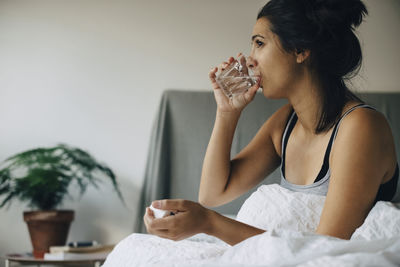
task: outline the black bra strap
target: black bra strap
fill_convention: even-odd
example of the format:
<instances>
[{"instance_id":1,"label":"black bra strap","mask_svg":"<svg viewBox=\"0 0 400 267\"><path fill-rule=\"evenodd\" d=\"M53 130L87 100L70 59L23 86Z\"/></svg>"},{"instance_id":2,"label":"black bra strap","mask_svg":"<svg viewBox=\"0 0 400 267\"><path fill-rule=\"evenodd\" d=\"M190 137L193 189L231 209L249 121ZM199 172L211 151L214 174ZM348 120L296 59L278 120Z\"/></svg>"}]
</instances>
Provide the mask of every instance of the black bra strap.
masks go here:
<instances>
[{"instance_id":1,"label":"black bra strap","mask_svg":"<svg viewBox=\"0 0 400 267\"><path fill-rule=\"evenodd\" d=\"M329 141L327 147L324 157L323 164L314 182L318 182L320 180L325 177L329 169L329 160L331 149L335 139L341 122L344 117L354 110L359 107L363 107L372 109L376 110L374 108L363 103L361 103L351 108L347 111L340 117L335 125L333 130ZM285 163L286 149L289 137L298 119L296 114L293 109L290 115L283 135L282 154L282 159L281 168L283 176L285 177Z\"/></svg>"},{"instance_id":2,"label":"black bra strap","mask_svg":"<svg viewBox=\"0 0 400 267\"><path fill-rule=\"evenodd\" d=\"M360 107L370 108L375 110L374 108L363 103L361 103L351 108L342 115L339 119L335 125L330 138L324 157L323 165L317 177L314 182L316 182L320 180L325 176L329 169L329 159L332 146L337 134L339 126L343 118L345 117L354 110Z\"/></svg>"},{"instance_id":3,"label":"black bra strap","mask_svg":"<svg viewBox=\"0 0 400 267\"><path fill-rule=\"evenodd\" d=\"M297 121L297 116L294 111L293 109L289 116L289 118L286 124L286 128L283 135L282 153L281 168L282 173L285 178L285 162L286 148L289 137Z\"/></svg>"}]
</instances>

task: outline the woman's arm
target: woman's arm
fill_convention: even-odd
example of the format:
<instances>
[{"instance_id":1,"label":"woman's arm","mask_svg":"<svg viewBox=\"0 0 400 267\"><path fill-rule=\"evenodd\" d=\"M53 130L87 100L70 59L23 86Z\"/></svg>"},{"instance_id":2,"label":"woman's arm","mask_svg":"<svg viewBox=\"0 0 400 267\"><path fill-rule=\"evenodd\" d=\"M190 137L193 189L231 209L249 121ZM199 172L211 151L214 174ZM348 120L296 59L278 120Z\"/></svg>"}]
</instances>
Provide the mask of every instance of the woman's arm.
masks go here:
<instances>
[{"instance_id":1,"label":"woman's arm","mask_svg":"<svg viewBox=\"0 0 400 267\"><path fill-rule=\"evenodd\" d=\"M199 202L204 205L209 206L218 206L229 202L254 187L279 166L280 160L279 152L282 134L288 116L291 108L287 105L275 112L261 128L251 142L237 155L231 160L230 154L233 136L242 110L252 101L259 87L258 83L251 88L247 92L228 98L223 92L216 82L216 74L218 69L215 68L210 71L209 76L214 92L215 99L217 104L217 111L216 118L212 134L208 145L203 164L199 193ZM232 63L234 59L232 57L220 65L219 70L223 70L227 65ZM246 62L243 56L240 58L242 66L246 66Z\"/></svg>"},{"instance_id":2,"label":"woman's arm","mask_svg":"<svg viewBox=\"0 0 400 267\"><path fill-rule=\"evenodd\" d=\"M212 206L219 203L218 198L224 191L228 182L228 178L230 174L230 153L233 137L240 113L226 113L226 114L217 111L214 127L211 136L206 152L203 163L200 185L199 192L199 202L208 206Z\"/></svg>"},{"instance_id":3,"label":"woman's arm","mask_svg":"<svg viewBox=\"0 0 400 267\"><path fill-rule=\"evenodd\" d=\"M375 111L368 109L357 109L347 116L342 122L332 150L330 165L331 171L331 176L329 189L317 231L320 234L333 236L349 240L356 229L361 226L372 207L379 187L386 177L392 178L394 169L396 162L396 155L394 149L394 143L390 128L383 115Z\"/></svg>"},{"instance_id":4,"label":"woman's arm","mask_svg":"<svg viewBox=\"0 0 400 267\"><path fill-rule=\"evenodd\" d=\"M204 205L209 206L218 206L229 202L251 189L259 183L279 166L280 162L280 151L282 134L288 117L292 108L287 104L274 113L264 124L246 147L231 160L230 155L231 144L238 117L232 115L228 117L223 114L217 116L213 132L207 150L204 160L200 185L199 196L199 202Z\"/></svg>"},{"instance_id":5,"label":"woman's arm","mask_svg":"<svg viewBox=\"0 0 400 267\"><path fill-rule=\"evenodd\" d=\"M226 96L216 81L217 71L222 71L230 64L234 63L234 58L230 57L227 61L222 63L218 69L214 68L210 71L209 76L212 85L217 106L217 111L214 126L204 159L203 164L199 194L199 201L203 204L211 206L220 204L219 196L225 191L230 173L230 152L234 134L238 120L242 111L253 99L260 85L257 84L244 93L239 95L235 95L230 98ZM242 65L245 66L245 61L242 56L241 60Z\"/></svg>"},{"instance_id":6,"label":"woman's arm","mask_svg":"<svg viewBox=\"0 0 400 267\"><path fill-rule=\"evenodd\" d=\"M223 216L214 211L208 209L195 202L184 200L168 200L154 201L152 204L155 208L173 211L177 214L163 218L156 219L151 209L147 208L144 220L147 230L150 234L154 234L164 238L175 240L181 240L199 233L204 233L215 236L229 244L234 245L252 236L260 234L265 231Z\"/></svg>"},{"instance_id":7,"label":"woman's arm","mask_svg":"<svg viewBox=\"0 0 400 267\"><path fill-rule=\"evenodd\" d=\"M210 215L210 222L211 226L207 234L214 236L222 240L231 245L234 245L248 238L265 232L265 230L260 229L238 221L231 219L220 214L214 211L210 210L211 214Z\"/></svg>"}]
</instances>

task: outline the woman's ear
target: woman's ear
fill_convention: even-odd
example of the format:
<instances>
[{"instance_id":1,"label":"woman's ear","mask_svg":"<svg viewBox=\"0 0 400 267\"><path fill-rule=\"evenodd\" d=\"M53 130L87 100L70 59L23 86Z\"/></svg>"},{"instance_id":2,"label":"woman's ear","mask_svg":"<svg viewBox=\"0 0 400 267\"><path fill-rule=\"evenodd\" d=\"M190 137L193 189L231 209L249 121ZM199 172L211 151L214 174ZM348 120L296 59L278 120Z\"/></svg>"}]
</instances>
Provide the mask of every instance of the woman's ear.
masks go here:
<instances>
[{"instance_id":1,"label":"woman's ear","mask_svg":"<svg viewBox=\"0 0 400 267\"><path fill-rule=\"evenodd\" d=\"M302 49L296 49L295 54L296 58L296 62L301 64L302 63L308 58L310 54L310 50Z\"/></svg>"}]
</instances>

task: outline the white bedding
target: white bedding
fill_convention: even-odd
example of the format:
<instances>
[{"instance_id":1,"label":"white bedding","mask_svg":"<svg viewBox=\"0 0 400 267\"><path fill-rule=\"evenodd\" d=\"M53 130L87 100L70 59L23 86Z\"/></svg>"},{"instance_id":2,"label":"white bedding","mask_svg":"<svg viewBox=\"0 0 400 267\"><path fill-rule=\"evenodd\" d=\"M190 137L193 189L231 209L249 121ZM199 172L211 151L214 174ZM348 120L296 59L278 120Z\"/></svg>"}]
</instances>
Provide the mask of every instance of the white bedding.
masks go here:
<instances>
[{"instance_id":1,"label":"white bedding","mask_svg":"<svg viewBox=\"0 0 400 267\"><path fill-rule=\"evenodd\" d=\"M145 234L132 234L120 242L109 255L103 266L108 267L141 266L201 266L205 267L230 266L394 266L400 266L400 210L398 206L388 202L378 202L369 214L363 225L357 229L350 240L343 240L313 233L318 224L325 197L293 192L276 185L263 185L246 200L235 219L268 231L263 234L252 237L234 246L230 246L215 237L202 234L177 242Z\"/></svg>"}]
</instances>

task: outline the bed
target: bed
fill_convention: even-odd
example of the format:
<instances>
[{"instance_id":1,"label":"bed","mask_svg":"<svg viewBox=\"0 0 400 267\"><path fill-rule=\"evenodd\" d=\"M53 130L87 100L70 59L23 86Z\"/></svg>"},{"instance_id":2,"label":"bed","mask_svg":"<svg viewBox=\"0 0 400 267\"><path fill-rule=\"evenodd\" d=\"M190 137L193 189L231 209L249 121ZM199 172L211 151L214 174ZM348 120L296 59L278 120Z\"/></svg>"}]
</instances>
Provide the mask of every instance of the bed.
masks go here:
<instances>
[{"instance_id":1,"label":"bed","mask_svg":"<svg viewBox=\"0 0 400 267\"><path fill-rule=\"evenodd\" d=\"M277 185L280 174L276 171L251 191L228 204L214 209L221 213L257 227L269 230L265 233L248 239L234 246L230 246L214 237L202 234L177 242L145 234L145 230L141 215L137 219L135 233L122 240L109 256L104 266L280 266L400 266L400 205L387 202L378 202L368 216L366 220L349 241L314 234L324 202L324 197L291 192ZM140 204L140 214L144 214L145 209L154 199L179 198L197 201L202 162L214 122L216 107L212 92L208 91L190 91L168 90L163 93L158 112L153 128ZM248 143L266 119L287 101L265 99L261 94L257 94L253 102L244 110L237 127L232 146L231 155L236 154ZM400 116L400 93L360 93L359 97L385 114L391 126L394 135L397 154L399 159L400 143ZM400 191L399 184L394 202L400 202ZM270 203L280 203L275 206Z\"/></svg>"}]
</instances>

